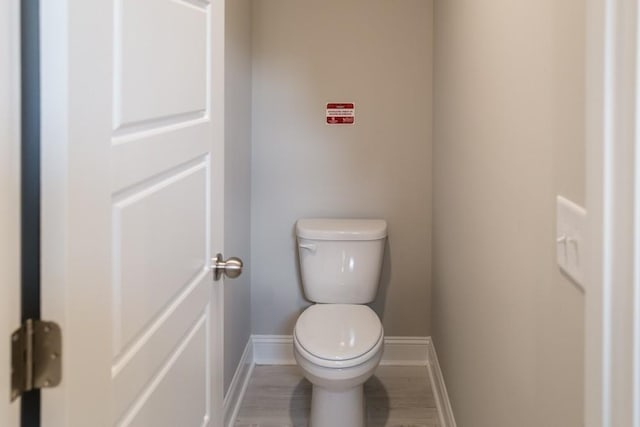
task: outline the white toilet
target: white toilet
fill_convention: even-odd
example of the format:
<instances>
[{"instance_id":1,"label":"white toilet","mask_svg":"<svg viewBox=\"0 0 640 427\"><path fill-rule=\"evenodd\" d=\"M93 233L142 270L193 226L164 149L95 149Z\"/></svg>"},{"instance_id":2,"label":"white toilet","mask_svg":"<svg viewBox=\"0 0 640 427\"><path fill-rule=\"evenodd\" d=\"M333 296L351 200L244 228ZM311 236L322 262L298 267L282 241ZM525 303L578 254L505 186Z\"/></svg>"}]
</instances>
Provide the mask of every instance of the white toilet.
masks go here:
<instances>
[{"instance_id":1,"label":"white toilet","mask_svg":"<svg viewBox=\"0 0 640 427\"><path fill-rule=\"evenodd\" d=\"M383 329L377 314L365 304L373 301L378 288L388 224L383 220L347 219L302 219L297 221L296 231L303 288L307 298L316 303L308 308L299 316L294 329L294 356L305 376L313 384L310 423L311 427L360 427L365 425L363 383L371 377L380 361L383 350Z\"/></svg>"}]
</instances>

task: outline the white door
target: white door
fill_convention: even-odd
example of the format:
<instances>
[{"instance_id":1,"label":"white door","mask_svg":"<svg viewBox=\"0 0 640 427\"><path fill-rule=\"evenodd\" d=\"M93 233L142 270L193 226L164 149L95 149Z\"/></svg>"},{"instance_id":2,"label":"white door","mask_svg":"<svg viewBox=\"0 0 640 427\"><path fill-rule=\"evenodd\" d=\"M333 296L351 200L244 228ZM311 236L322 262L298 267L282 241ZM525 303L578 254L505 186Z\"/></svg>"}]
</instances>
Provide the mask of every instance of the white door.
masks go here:
<instances>
[{"instance_id":1,"label":"white door","mask_svg":"<svg viewBox=\"0 0 640 427\"><path fill-rule=\"evenodd\" d=\"M10 343L9 339L11 332L19 327L19 288L20 284L19 267L19 165L20 158L19 133L19 40L19 19L18 2L0 2L0 425L11 427L18 425L19 402L10 403Z\"/></svg>"},{"instance_id":2,"label":"white door","mask_svg":"<svg viewBox=\"0 0 640 427\"><path fill-rule=\"evenodd\" d=\"M43 392L42 417L44 427L144 426L153 427L219 426L222 388L221 283L213 283L209 265L212 254L222 250L223 176L223 65L224 0L49 0L41 2L42 41L43 247L42 318L60 323L63 335L63 385Z\"/></svg>"}]
</instances>

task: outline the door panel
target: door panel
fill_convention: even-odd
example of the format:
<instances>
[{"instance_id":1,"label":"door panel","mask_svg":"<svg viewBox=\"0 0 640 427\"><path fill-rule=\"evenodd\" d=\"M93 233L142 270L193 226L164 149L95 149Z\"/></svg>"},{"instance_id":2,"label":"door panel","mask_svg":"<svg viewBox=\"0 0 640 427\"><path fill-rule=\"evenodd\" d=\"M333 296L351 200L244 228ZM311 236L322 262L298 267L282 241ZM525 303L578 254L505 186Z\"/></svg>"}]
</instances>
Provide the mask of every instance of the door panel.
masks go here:
<instances>
[{"instance_id":1,"label":"door panel","mask_svg":"<svg viewBox=\"0 0 640 427\"><path fill-rule=\"evenodd\" d=\"M112 192L117 192L126 188L133 183L137 183L164 173L171 172L171 168L176 166L176 158L183 159L198 159L209 150L210 141L200 139L202 128L210 125L208 116L193 120L186 120L168 125L162 123L155 126L149 126L143 131L131 132L118 134L112 138L112 146L110 152L112 168L119 172L111 176ZM155 155L149 156L151 149Z\"/></svg>"},{"instance_id":2,"label":"door panel","mask_svg":"<svg viewBox=\"0 0 640 427\"><path fill-rule=\"evenodd\" d=\"M204 271L208 271L209 240L207 234L209 229L208 198L208 163L206 158L185 170L179 169L163 180L135 190L115 200L113 216L114 353L117 354L157 316L168 308L177 295Z\"/></svg>"},{"instance_id":3,"label":"door panel","mask_svg":"<svg viewBox=\"0 0 640 427\"><path fill-rule=\"evenodd\" d=\"M184 294L179 296L174 303L176 308L168 313L169 319L166 320L166 324L170 324L172 328L160 328L165 323L165 319L160 319L156 324L152 325L140 339L141 345L133 351L125 352L120 358L116 359L112 368L113 386L113 393L115 404L114 409L117 419L121 419L132 402L142 393L144 389L154 376L171 356L173 351L177 348L182 338L188 335L190 330L206 309L209 297L209 289L197 282L194 287L189 287ZM200 282L209 280L205 278L201 278Z\"/></svg>"},{"instance_id":4,"label":"door panel","mask_svg":"<svg viewBox=\"0 0 640 427\"><path fill-rule=\"evenodd\" d=\"M208 330L209 318L207 310L200 317L169 358L135 402L122 421L118 422L117 426L156 427L196 426L207 425L209 418L209 403L210 389L209 385Z\"/></svg>"},{"instance_id":5,"label":"door panel","mask_svg":"<svg viewBox=\"0 0 640 427\"><path fill-rule=\"evenodd\" d=\"M54 0L43 3L45 90L43 121L45 127L44 252L45 289L43 304L46 318L62 322L64 339L64 378L62 386L43 395L44 426L219 426L221 399L221 283L213 284L209 265L212 251L222 251L223 152L222 81L224 4L221 0L117 0L97 3L84 0Z\"/></svg>"},{"instance_id":6,"label":"door panel","mask_svg":"<svg viewBox=\"0 0 640 427\"><path fill-rule=\"evenodd\" d=\"M166 1L146 0L128 1L120 0L116 3L114 61L115 104L114 125L116 130L130 127L144 121L179 121L188 117L203 116L207 107L208 63L209 3L204 1Z\"/></svg>"}]
</instances>

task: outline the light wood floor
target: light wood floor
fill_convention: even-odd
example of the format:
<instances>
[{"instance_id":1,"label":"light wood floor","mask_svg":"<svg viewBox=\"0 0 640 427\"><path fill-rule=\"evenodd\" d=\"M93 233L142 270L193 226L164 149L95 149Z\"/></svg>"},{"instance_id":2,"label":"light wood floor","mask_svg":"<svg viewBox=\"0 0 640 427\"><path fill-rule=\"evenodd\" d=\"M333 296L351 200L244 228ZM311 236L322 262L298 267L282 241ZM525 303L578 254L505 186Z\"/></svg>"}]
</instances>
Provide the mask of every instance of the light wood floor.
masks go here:
<instances>
[{"instance_id":1,"label":"light wood floor","mask_svg":"<svg viewBox=\"0 0 640 427\"><path fill-rule=\"evenodd\" d=\"M384 426L395 427L440 427L435 401L430 385L426 367L402 367L380 366L373 377L364 384L367 410L367 427L380 427ZM251 378L235 424L236 427L281 427L288 426L299 427L308 426L308 417L310 405L311 385L301 374L297 366L256 366Z\"/></svg>"}]
</instances>

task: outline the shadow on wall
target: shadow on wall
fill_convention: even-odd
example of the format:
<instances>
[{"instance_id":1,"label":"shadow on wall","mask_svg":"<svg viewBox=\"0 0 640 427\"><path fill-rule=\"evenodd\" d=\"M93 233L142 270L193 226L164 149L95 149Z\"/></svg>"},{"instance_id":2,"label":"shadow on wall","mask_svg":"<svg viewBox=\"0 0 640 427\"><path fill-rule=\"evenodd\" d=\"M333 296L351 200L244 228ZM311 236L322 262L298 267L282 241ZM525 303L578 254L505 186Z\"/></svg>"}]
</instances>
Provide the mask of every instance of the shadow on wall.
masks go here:
<instances>
[{"instance_id":1,"label":"shadow on wall","mask_svg":"<svg viewBox=\"0 0 640 427\"><path fill-rule=\"evenodd\" d=\"M376 299L369 305L377 314L382 322L384 319L384 313L386 305L387 295L391 282L391 252L390 237L388 236L385 243L385 250L383 260L380 282Z\"/></svg>"},{"instance_id":2,"label":"shadow on wall","mask_svg":"<svg viewBox=\"0 0 640 427\"><path fill-rule=\"evenodd\" d=\"M294 223L292 227L291 235L292 239L292 244L294 245L295 261L295 266L296 278L298 286L298 290L305 300L308 301L305 294L304 295L304 290L302 284L300 265L300 254L297 242L296 227L296 223ZM303 308L300 313L305 309Z\"/></svg>"},{"instance_id":3,"label":"shadow on wall","mask_svg":"<svg viewBox=\"0 0 640 427\"><path fill-rule=\"evenodd\" d=\"M300 316L305 309L309 307L313 303L306 298L302 284L300 265L300 256L299 249L297 244L296 225L294 222L292 229L292 243L294 246L295 260L295 264L296 280L298 288L299 293L308 304L300 308L291 316L288 324L295 325L299 316Z\"/></svg>"},{"instance_id":4,"label":"shadow on wall","mask_svg":"<svg viewBox=\"0 0 640 427\"><path fill-rule=\"evenodd\" d=\"M390 237L386 238L385 247L382 265L382 269L378 291L375 300L369 305L378 315L382 322L384 319L384 312L386 305L387 294L391 281L391 256ZM295 266L297 282L299 291L306 301L310 302L305 295L302 283L300 267L300 256L297 242L296 229L295 224L292 228L292 240L295 247L294 250L296 259ZM304 306L296 314L292 324L295 324L297 317L309 306ZM349 217L347 214L345 217Z\"/></svg>"}]
</instances>

